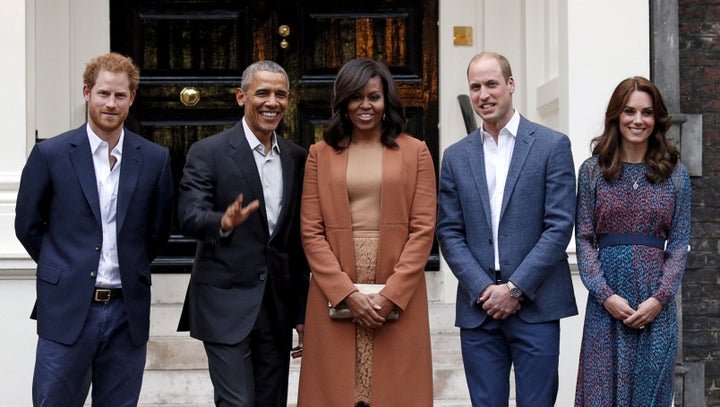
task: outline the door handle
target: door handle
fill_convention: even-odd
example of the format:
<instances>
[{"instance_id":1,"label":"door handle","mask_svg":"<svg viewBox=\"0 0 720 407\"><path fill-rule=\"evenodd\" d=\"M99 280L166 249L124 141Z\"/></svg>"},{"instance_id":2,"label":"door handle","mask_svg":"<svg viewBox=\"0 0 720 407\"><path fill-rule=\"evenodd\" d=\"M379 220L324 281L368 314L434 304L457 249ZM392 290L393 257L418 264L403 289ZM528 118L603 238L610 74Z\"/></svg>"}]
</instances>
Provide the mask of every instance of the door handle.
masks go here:
<instances>
[{"instance_id":1,"label":"door handle","mask_svg":"<svg viewBox=\"0 0 720 407\"><path fill-rule=\"evenodd\" d=\"M280 47L283 49L287 49L289 47L289 43L286 38L287 37L289 36L291 31L289 26L284 24L278 27L278 34L283 38L280 43Z\"/></svg>"},{"instance_id":2,"label":"door handle","mask_svg":"<svg viewBox=\"0 0 720 407\"><path fill-rule=\"evenodd\" d=\"M192 107L198 104L200 97L200 93L198 89L194 87L190 86L191 87L186 87L181 90L180 95L180 100L182 104L188 107Z\"/></svg>"}]
</instances>

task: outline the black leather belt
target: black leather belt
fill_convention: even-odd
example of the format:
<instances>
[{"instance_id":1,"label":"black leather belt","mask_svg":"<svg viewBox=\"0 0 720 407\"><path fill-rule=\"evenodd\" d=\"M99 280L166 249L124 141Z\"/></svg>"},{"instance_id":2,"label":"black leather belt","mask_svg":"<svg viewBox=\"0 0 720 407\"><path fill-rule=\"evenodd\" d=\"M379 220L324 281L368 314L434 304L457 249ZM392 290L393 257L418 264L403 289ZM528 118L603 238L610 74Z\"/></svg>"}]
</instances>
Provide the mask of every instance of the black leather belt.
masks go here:
<instances>
[{"instance_id":1,"label":"black leather belt","mask_svg":"<svg viewBox=\"0 0 720 407\"><path fill-rule=\"evenodd\" d=\"M94 290L93 301L96 302L107 302L113 300L118 299L123 297L122 288L114 288L110 289L102 288L97 288Z\"/></svg>"}]
</instances>

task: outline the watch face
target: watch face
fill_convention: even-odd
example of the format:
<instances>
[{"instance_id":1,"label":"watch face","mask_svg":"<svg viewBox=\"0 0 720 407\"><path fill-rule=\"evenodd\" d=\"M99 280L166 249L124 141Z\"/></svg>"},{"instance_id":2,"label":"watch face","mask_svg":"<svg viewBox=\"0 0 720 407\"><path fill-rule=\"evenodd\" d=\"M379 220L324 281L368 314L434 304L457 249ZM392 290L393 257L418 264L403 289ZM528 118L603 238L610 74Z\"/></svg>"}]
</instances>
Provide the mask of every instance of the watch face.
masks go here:
<instances>
[{"instance_id":1,"label":"watch face","mask_svg":"<svg viewBox=\"0 0 720 407\"><path fill-rule=\"evenodd\" d=\"M509 290L511 296L517 298L521 296L522 296L522 291L516 286L513 283L509 282L507 283Z\"/></svg>"}]
</instances>

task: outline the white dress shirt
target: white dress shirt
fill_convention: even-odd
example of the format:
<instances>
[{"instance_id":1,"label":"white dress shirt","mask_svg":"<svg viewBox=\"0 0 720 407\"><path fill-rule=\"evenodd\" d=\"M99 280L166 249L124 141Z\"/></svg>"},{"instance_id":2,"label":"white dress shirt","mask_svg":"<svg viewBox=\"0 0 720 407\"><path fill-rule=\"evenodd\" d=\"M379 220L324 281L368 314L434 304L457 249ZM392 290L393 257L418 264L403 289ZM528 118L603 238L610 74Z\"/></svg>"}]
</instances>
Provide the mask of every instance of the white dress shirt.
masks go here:
<instances>
[{"instance_id":1,"label":"white dress shirt","mask_svg":"<svg viewBox=\"0 0 720 407\"><path fill-rule=\"evenodd\" d=\"M101 254L97 270L96 287L109 288L121 288L121 283L117 247L117 231L116 227L117 203L117 196L122 156L122 147L124 139L124 129L116 146L111 153L117 160L111 169L108 151L109 147L108 143L99 138L87 124L87 130L93 161L100 207L103 238L101 248Z\"/></svg>"},{"instance_id":2,"label":"white dress shirt","mask_svg":"<svg viewBox=\"0 0 720 407\"><path fill-rule=\"evenodd\" d=\"M253 154L262 185L267 219L268 223L269 234L272 235L275 229L282 208L283 198L283 182L282 169L279 146L277 142L277 135L273 133L271 142L272 146L267 155L264 151L265 147L249 128L244 117L242 121L245 134L248 143L253 152Z\"/></svg>"},{"instance_id":3,"label":"white dress shirt","mask_svg":"<svg viewBox=\"0 0 720 407\"><path fill-rule=\"evenodd\" d=\"M519 112L515 111L509 122L499 131L497 144L491 134L485 131L483 126L481 126L481 132L485 162L485 167L491 211L495 271L500 269L498 235L500 217L504 191L508 172L510 164L520 120Z\"/></svg>"}]
</instances>

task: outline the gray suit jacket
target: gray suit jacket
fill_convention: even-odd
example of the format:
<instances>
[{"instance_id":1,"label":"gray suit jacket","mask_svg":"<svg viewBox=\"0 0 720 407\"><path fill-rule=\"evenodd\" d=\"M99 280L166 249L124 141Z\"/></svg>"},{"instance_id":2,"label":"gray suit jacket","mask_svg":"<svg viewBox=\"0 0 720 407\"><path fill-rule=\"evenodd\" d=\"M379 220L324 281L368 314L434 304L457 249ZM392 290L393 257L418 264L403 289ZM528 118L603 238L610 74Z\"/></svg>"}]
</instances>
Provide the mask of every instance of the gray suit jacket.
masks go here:
<instances>
[{"instance_id":1,"label":"gray suit jacket","mask_svg":"<svg viewBox=\"0 0 720 407\"><path fill-rule=\"evenodd\" d=\"M532 323L549 321L577 314L576 306L566 251L573 230L575 207L575 174L569 138L563 134L529 121L521 116L504 192L499 229L499 256L503 282L510 279L523 291L525 297L518 315L522 320ZM490 271L495 265L492 235L490 205L481 135L479 129L447 149L443 156L440 179L437 233L444 258L459 281L456 306L456 325L463 328L475 328L483 322L487 314L476 301L481 291L489 285L495 283L495 276Z\"/></svg>"}]
</instances>

